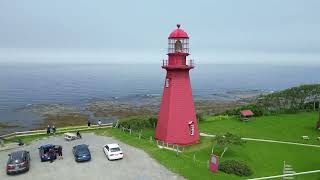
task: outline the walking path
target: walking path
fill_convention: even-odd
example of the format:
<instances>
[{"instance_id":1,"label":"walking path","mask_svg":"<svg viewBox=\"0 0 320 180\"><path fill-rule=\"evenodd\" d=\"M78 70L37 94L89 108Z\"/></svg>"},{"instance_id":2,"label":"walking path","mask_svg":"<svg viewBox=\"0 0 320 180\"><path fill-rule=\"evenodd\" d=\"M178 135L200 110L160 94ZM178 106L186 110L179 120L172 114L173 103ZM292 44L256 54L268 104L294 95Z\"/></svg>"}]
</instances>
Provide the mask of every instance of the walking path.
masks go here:
<instances>
[{"instance_id":1,"label":"walking path","mask_svg":"<svg viewBox=\"0 0 320 180\"><path fill-rule=\"evenodd\" d=\"M242 138L241 139L249 141L267 142L273 143L286 144L297 145L304 146L315 147L319 147L320 149L320 145L308 144L299 143L293 142L281 141L273 140L265 139L249 138L244 138L246 137ZM200 136L207 137L214 137L217 135L213 135L204 133L200 133Z\"/></svg>"},{"instance_id":2,"label":"walking path","mask_svg":"<svg viewBox=\"0 0 320 180\"><path fill-rule=\"evenodd\" d=\"M312 170L314 171L309 171L296 173L292 174L278 175L274 176L262 177L258 178L246 179L249 180L258 180L271 179L284 177L289 177L293 179L294 176L299 175L308 174L315 173L319 173L320 171L320 170ZM286 178L288 179L290 178Z\"/></svg>"},{"instance_id":3,"label":"walking path","mask_svg":"<svg viewBox=\"0 0 320 180\"><path fill-rule=\"evenodd\" d=\"M281 141L272 140L264 139L247 138L242 138L240 139L251 141L267 142L274 143L286 144L297 145L304 146L315 147L319 147L320 149L320 145L306 144L293 142Z\"/></svg>"}]
</instances>

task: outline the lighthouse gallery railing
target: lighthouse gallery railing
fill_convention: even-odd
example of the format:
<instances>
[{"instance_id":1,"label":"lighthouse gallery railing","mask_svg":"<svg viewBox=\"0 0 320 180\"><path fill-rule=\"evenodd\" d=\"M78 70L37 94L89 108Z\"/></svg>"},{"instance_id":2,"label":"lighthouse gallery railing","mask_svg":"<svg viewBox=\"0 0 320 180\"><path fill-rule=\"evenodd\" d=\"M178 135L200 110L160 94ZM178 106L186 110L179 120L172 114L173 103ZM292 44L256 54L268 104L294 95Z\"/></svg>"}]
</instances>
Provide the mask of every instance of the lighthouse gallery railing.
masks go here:
<instances>
[{"instance_id":1,"label":"lighthouse gallery railing","mask_svg":"<svg viewBox=\"0 0 320 180\"><path fill-rule=\"evenodd\" d=\"M170 66L168 60L164 60L166 59L162 60L162 67L166 68L167 67L184 67L182 66L190 68L194 68L195 64L194 65L194 60L192 59L186 60L186 64L183 64L181 61L181 64L173 64L171 65L170 63Z\"/></svg>"}]
</instances>

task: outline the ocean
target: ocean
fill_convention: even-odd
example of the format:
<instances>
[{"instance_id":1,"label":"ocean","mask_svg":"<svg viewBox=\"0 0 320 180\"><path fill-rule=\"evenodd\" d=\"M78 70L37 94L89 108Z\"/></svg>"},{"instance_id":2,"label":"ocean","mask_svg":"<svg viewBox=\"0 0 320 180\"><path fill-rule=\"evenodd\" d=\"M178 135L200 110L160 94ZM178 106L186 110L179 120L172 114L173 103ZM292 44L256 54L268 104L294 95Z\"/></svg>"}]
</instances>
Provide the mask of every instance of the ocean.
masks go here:
<instances>
[{"instance_id":1,"label":"ocean","mask_svg":"<svg viewBox=\"0 0 320 180\"><path fill-rule=\"evenodd\" d=\"M62 64L45 64L41 63L17 64L6 64L2 63L0 66L0 123L21 124L37 124L42 118L31 113L17 111L15 109L30 105L59 103L66 104L79 104L84 103L91 99L103 99L113 97L129 97L143 95L150 95L161 96L165 74L165 70L161 69L160 64ZM315 66L302 66L256 65L198 64L190 73L194 97L211 98L218 98L217 94L222 94L229 91L248 91L252 90L259 91L275 91L302 84L319 83L320 79L319 67Z\"/></svg>"}]
</instances>

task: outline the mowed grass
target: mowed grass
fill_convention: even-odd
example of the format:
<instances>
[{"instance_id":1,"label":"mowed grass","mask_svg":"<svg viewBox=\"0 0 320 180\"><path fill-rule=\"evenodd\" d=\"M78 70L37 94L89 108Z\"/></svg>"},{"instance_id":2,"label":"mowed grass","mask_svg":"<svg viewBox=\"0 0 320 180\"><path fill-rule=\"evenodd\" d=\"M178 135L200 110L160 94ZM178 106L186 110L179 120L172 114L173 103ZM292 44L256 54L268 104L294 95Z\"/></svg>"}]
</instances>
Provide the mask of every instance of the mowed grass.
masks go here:
<instances>
[{"instance_id":1,"label":"mowed grass","mask_svg":"<svg viewBox=\"0 0 320 180\"><path fill-rule=\"evenodd\" d=\"M318 119L318 113L314 112L301 112L303 113L291 114L285 114L270 116L255 117L251 118L248 122L244 122L240 121L237 117L221 118L212 116L207 117L204 123L200 123L199 127L202 132L210 134L223 134L227 132L233 133L243 137L256 138L276 140L297 142L302 143L316 144L320 144L320 141L316 139L320 136L320 131L316 129L316 123ZM301 136L309 136L310 140L303 140Z\"/></svg>"},{"instance_id":2,"label":"mowed grass","mask_svg":"<svg viewBox=\"0 0 320 180\"><path fill-rule=\"evenodd\" d=\"M208 170L207 164L213 143L210 138L202 137L200 143L192 146L186 147L183 153L178 154L172 151L157 148L156 143L149 141L149 136L153 136L155 130L143 130L142 133L145 138L139 139L137 132L131 134L128 132L123 132L118 129L110 129L106 131L101 131L97 134L113 136L123 142L136 147L142 149L159 162L172 171L185 177L188 179L214 179L218 180L239 179L246 179L250 177L240 177L233 175L226 174L222 172L212 173ZM282 173L283 161L284 161L293 166L294 171L299 172L320 169L320 148L312 147L308 147L293 145L258 142L248 142L241 146L231 146L221 161L228 159L237 159L245 162L253 169L254 173L250 178L283 174ZM298 176L294 179L303 180L320 180L320 174L311 174L309 175ZM193 161L194 154L196 158L196 162Z\"/></svg>"},{"instance_id":3,"label":"mowed grass","mask_svg":"<svg viewBox=\"0 0 320 180\"><path fill-rule=\"evenodd\" d=\"M140 141L136 132L131 135L127 132L123 132L117 129L111 129L106 133L126 143L142 149L148 153L162 164L171 170L189 179L215 179L219 180L232 179L243 179L282 174L283 160L292 166L294 171L298 172L315 170L320 169L320 148L314 147L309 147L294 145L247 141L243 146L231 146L221 161L228 159L237 159L245 162L253 169L254 173L251 177L240 177L219 172L214 174L209 171L207 165L213 144L211 139L202 137L200 143L192 146L186 147L183 153L178 155L174 152L157 148L155 143L150 143L148 139L154 136L154 130L151 129L143 130L142 133L145 138ZM320 144L316 137L320 136L320 132L315 129L318 114L313 112L306 113L288 114L252 118L249 122L242 122L234 117L225 118L213 117L206 117L205 121L199 124L200 131L212 134L224 134L228 132L245 137L277 140L316 144ZM304 175L295 177L295 179L302 180L320 180L320 173ZM301 135L306 135L310 137L310 140L302 140ZM215 152L221 152L221 148L216 148ZM196 164L193 160L194 154L196 158Z\"/></svg>"}]
</instances>

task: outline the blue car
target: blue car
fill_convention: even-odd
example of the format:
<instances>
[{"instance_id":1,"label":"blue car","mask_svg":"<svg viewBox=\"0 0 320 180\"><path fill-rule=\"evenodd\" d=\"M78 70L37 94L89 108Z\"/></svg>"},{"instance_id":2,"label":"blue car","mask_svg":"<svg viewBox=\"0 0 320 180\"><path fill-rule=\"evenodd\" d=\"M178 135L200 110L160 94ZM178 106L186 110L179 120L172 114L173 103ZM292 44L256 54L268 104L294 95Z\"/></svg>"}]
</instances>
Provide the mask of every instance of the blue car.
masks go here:
<instances>
[{"instance_id":1,"label":"blue car","mask_svg":"<svg viewBox=\"0 0 320 180\"><path fill-rule=\"evenodd\" d=\"M91 160L91 154L89 150L88 145L84 144L80 144L82 145L77 145L73 147L73 152L75 159L76 162L82 162Z\"/></svg>"},{"instance_id":2,"label":"blue car","mask_svg":"<svg viewBox=\"0 0 320 180\"><path fill-rule=\"evenodd\" d=\"M39 149L39 154L41 161L42 162L51 160L51 157L49 155L49 150L51 149L55 150L55 148L56 146L51 144L48 144L41 146L37 149ZM55 152L52 158L53 158L54 161L57 157Z\"/></svg>"}]
</instances>

